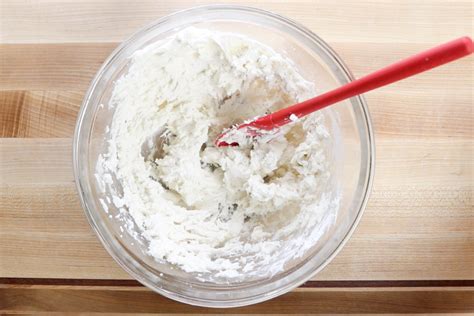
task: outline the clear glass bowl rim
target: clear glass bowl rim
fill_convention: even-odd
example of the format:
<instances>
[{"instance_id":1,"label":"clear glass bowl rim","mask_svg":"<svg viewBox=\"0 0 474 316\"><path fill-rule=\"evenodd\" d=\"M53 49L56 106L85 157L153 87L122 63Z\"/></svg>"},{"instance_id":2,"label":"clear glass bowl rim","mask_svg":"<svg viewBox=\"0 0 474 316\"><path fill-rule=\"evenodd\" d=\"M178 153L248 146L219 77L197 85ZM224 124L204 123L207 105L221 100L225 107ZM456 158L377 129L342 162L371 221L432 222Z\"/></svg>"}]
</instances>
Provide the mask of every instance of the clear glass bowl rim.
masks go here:
<instances>
[{"instance_id":1,"label":"clear glass bowl rim","mask_svg":"<svg viewBox=\"0 0 474 316\"><path fill-rule=\"evenodd\" d=\"M313 32L298 23L277 14L264 10L246 6L232 5L203 5L179 11L161 18L142 28L120 44L109 56L97 73L91 83L84 97L77 119L73 141L73 164L75 181L81 204L89 223L107 251L124 270L141 283L158 293L164 296L177 301L198 306L222 308L245 306L265 301L288 292L307 281L324 268L337 254L349 239L357 226L365 209L372 188L375 166L375 144L372 126L367 104L363 96L354 97L358 100L364 120L365 131L368 147L365 184L364 193L355 219L342 240L332 253L322 264L303 274L294 271L288 275L282 276L282 278L294 277L282 285L265 292L257 292L244 298L214 301L209 299L204 299L169 291L158 285L145 274L150 271L136 271L137 267L141 268L140 264L126 251L117 251L115 243L109 234L102 229L100 224L94 213L98 211L88 202L89 198L85 189L88 184L81 176L85 164L79 159L82 135L85 127L89 128L88 134L93 125L84 126L84 118L89 110L89 103L97 85L104 73L113 63L116 56L131 43L153 28L163 24L169 20L210 11L233 12L249 13L272 19L285 26L293 28L302 33L320 46L332 59L349 81L354 80L354 76L333 49ZM306 266L312 262L312 257L303 265ZM154 275L154 279L160 278Z\"/></svg>"}]
</instances>

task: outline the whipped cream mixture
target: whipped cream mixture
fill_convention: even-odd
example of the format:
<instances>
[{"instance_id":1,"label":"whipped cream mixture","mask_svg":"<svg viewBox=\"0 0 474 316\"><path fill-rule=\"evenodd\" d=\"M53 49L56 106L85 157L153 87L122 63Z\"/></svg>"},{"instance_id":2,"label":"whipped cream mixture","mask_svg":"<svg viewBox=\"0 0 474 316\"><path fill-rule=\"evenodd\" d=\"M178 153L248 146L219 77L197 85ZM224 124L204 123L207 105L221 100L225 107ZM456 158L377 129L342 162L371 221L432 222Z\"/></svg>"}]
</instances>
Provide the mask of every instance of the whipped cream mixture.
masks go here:
<instances>
[{"instance_id":1,"label":"whipped cream mixture","mask_svg":"<svg viewBox=\"0 0 474 316\"><path fill-rule=\"evenodd\" d=\"M112 193L112 205L131 215L148 243L146 251L158 261L172 264L187 272L211 276L206 279L233 279L251 275L261 277L270 276L282 270L287 261L303 256L320 237L325 227L322 223L334 220L338 205L337 197L331 193L327 149L330 138L321 113L315 113L285 126L269 141L255 141L245 146L216 148L214 142L221 131L232 125L304 100L316 94L314 85L303 78L293 63L264 44L236 34L188 28L167 39L152 44L134 54L128 72L116 82L110 106L115 112L110 128L107 152L99 157L96 176L100 187Z\"/></svg>"}]
</instances>

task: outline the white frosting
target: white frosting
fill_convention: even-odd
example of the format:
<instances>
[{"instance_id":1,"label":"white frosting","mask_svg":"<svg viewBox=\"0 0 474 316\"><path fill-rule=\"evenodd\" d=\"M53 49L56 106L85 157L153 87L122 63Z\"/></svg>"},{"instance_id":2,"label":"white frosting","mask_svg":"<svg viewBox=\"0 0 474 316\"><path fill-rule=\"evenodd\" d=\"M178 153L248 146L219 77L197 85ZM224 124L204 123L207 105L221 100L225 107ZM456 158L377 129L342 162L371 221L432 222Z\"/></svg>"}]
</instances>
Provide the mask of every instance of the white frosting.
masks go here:
<instances>
[{"instance_id":1,"label":"white frosting","mask_svg":"<svg viewBox=\"0 0 474 316\"><path fill-rule=\"evenodd\" d=\"M116 208L128 210L148 243L148 253L160 262L175 264L185 271L206 275L208 280L231 280L251 276L261 277L270 276L282 270L287 261L302 256L320 238L327 221L333 221L339 204L330 193L326 143L329 137L321 114L316 113L286 126L268 142L256 141L247 146L219 148L214 147L215 137L225 128L249 118L305 100L316 93L313 84L303 79L292 62L259 42L234 34L188 28L165 40L153 44L133 54L128 73L116 82L110 107L116 108L111 127L108 152L100 157L97 168L98 186L114 194L112 201ZM164 148L157 153L149 150L156 143Z\"/></svg>"}]
</instances>

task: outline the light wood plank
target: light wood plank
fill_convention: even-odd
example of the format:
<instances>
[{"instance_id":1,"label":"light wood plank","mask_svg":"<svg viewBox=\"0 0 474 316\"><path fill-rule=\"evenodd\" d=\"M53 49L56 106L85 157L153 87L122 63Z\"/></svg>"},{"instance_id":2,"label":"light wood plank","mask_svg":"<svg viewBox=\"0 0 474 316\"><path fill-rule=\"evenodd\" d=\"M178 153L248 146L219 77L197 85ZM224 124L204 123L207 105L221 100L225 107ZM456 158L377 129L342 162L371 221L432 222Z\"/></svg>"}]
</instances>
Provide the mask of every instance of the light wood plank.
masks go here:
<instances>
[{"instance_id":1,"label":"light wood plank","mask_svg":"<svg viewBox=\"0 0 474 316\"><path fill-rule=\"evenodd\" d=\"M75 91L84 92L101 64L119 43L72 43L70 44L0 44L0 90L39 90L62 91ZM445 78L449 78L449 90L465 98L472 96L472 71L474 63L471 58L465 58L432 71L409 79L384 88L380 91L395 93L397 91L402 91L408 95L428 95L433 93L437 95L448 90ZM358 43L352 42L340 44L335 43L334 47L357 77L432 46L425 44L402 44ZM448 97L442 100L450 100Z\"/></svg>"},{"instance_id":2,"label":"light wood plank","mask_svg":"<svg viewBox=\"0 0 474 316\"><path fill-rule=\"evenodd\" d=\"M374 120L377 134L435 136L468 136L472 134L472 60L466 59L459 62L384 89L370 93L367 97ZM41 91L23 92L1 91L0 94L3 105L0 111L0 120L4 136L41 137L63 137L72 136L74 117L81 100L81 92L57 91ZM78 61L79 73L89 73L81 83L81 77L72 76L77 82L71 81L71 76L74 72L70 65L76 63L70 59L56 59L55 45L41 45L35 55L17 56L13 54L16 45L0 46L0 54L7 55L4 60L13 60L10 71L4 68L4 88L47 88L85 90L96 69L85 62ZM74 50L97 67L114 45L108 44L85 45L61 45L61 50L74 59ZM357 75L367 72L367 67L360 58L365 54L361 46L345 44L338 47L342 54L347 56ZM397 50L398 57L372 58L372 64L376 68L393 61L402 56L417 50L413 44L403 50L407 53L401 53ZM39 59L42 64L57 66L46 67L42 70L32 66L31 59ZM16 73L13 69L25 66L25 74ZM455 78L446 90L445 77ZM33 79L36 73L42 80ZM374 45L382 49L382 45Z\"/></svg>"},{"instance_id":3,"label":"light wood plank","mask_svg":"<svg viewBox=\"0 0 474 316\"><path fill-rule=\"evenodd\" d=\"M0 252L0 275L4 276L60 278L115 278L119 279L130 278L113 260L106 252L88 224L79 202L74 183L57 185L41 184L41 190L34 184L24 187L2 186L0 196L0 237L1 241Z\"/></svg>"},{"instance_id":4,"label":"light wood plank","mask_svg":"<svg viewBox=\"0 0 474 316\"><path fill-rule=\"evenodd\" d=\"M400 313L466 313L474 311L474 292L470 289L452 289L440 290L429 288L424 288L416 290L396 289L380 289L376 291L368 289L340 289L336 290L312 289L299 289L269 301L255 305L245 307L229 309L215 309L194 307L172 301L150 291L83 290L74 290L4 289L0 289L0 312L13 313L52 312L63 313L128 313L132 314L155 313L163 314L172 313L194 313L204 315L220 315L224 314L243 315L267 315L331 313L346 314L377 313L381 314Z\"/></svg>"},{"instance_id":5,"label":"light wood plank","mask_svg":"<svg viewBox=\"0 0 474 316\"><path fill-rule=\"evenodd\" d=\"M430 138L439 136L446 137L460 137L469 138L472 134L472 97L465 93L460 93L455 89L440 89L438 91L418 90L410 92L399 89L375 91L365 96L367 100L377 136L424 137ZM42 91L9 90L0 92L0 137L7 137L48 138L53 137L67 138L73 136L76 116L83 99L83 93L66 91Z\"/></svg>"},{"instance_id":6,"label":"light wood plank","mask_svg":"<svg viewBox=\"0 0 474 316\"><path fill-rule=\"evenodd\" d=\"M352 280L365 279L370 280L441 279L472 279L473 246L472 231L470 225L470 189L443 192L441 187L409 194L399 187L398 191L387 187L381 192L375 191L360 226L350 241L335 259L316 279L321 280ZM1 277L14 277L126 279L130 277L121 270L106 253L89 227L78 202L73 186L57 185L44 186L40 192L33 188L2 187L3 194L0 199L0 208L2 212L0 252L3 259L0 265ZM432 205L418 206L415 215L412 207L406 201L411 199L418 201L431 201ZM388 196L385 192L395 192ZM438 192L438 197L432 192Z\"/></svg>"},{"instance_id":7,"label":"light wood plank","mask_svg":"<svg viewBox=\"0 0 474 316\"><path fill-rule=\"evenodd\" d=\"M448 188L467 187L472 187L472 151L468 150L473 144L472 139L458 138L399 138L388 136L377 138L376 174L374 188L394 187L415 188L422 189L424 185L428 188L435 186L444 186ZM1 173L0 184L14 185L19 184L37 184L46 183L56 184L73 182L72 165L72 139L16 139L0 138L0 175ZM26 147L30 154L25 154Z\"/></svg>"},{"instance_id":8,"label":"light wood plank","mask_svg":"<svg viewBox=\"0 0 474 316\"><path fill-rule=\"evenodd\" d=\"M16 45L10 44L0 45L0 90L34 90L75 91L84 92L95 74L98 70L105 59L113 50L116 44L92 44L20 44Z\"/></svg>"},{"instance_id":9,"label":"light wood plank","mask_svg":"<svg viewBox=\"0 0 474 316\"><path fill-rule=\"evenodd\" d=\"M73 183L74 179L72 169L72 139L26 139L0 138L0 185L33 184L41 191L41 184L55 183L68 184Z\"/></svg>"},{"instance_id":10,"label":"light wood plank","mask_svg":"<svg viewBox=\"0 0 474 316\"><path fill-rule=\"evenodd\" d=\"M401 139L386 137L378 141L378 152L377 169L374 188L367 210L354 236L330 265L315 278L319 280L365 280L450 279L473 279L474 245L472 226L472 152L465 150L472 145L472 140L444 138ZM113 261L103 249L87 224L77 198L70 163L70 139L1 139L0 144L2 155L0 162L0 240L0 277L87 278L130 278ZM23 155L23 148L29 148L30 155Z\"/></svg>"},{"instance_id":11,"label":"light wood plank","mask_svg":"<svg viewBox=\"0 0 474 316\"><path fill-rule=\"evenodd\" d=\"M328 40L342 42L350 41L391 43L396 42L436 43L453 37L472 34L472 2L467 0L450 1L448 6L444 0L417 1L405 0L392 1L388 0L378 1L364 0L358 1L345 0L334 2L322 0L304 0L292 1L290 6L287 1L275 0L254 1L246 0L227 1L218 2L224 3L255 6L264 9L273 11L298 21ZM0 42L8 43L55 42L99 42L122 41L141 27L163 16L179 10L203 4L216 3L210 0L201 1L189 0L166 1L143 0L130 2L125 0L73 1L50 0L30 1L5 0L0 3Z\"/></svg>"}]
</instances>

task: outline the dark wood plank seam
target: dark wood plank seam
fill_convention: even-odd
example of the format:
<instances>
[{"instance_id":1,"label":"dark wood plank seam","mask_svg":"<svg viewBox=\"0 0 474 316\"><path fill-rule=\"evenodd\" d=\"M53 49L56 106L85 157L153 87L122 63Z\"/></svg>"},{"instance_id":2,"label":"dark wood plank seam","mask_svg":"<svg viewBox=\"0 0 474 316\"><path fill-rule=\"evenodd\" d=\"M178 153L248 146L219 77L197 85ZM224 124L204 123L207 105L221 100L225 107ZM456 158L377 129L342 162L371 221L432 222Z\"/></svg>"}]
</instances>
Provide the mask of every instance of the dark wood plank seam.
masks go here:
<instances>
[{"instance_id":1,"label":"dark wood plank seam","mask_svg":"<svg viewBox=\"0 0 474 316\"><path fill-rule=\"evenodd\" d=\"M389 287L474 287L474 280L356 280L352 281L308 281L299 287L305 288L366 288ZM11 285L56 285L79 286L118 286L139 287L144 285L135 280L119 280L97 279L73 279L39 278L0 278L0 284Z\"/></svg>"}]
</instances>

